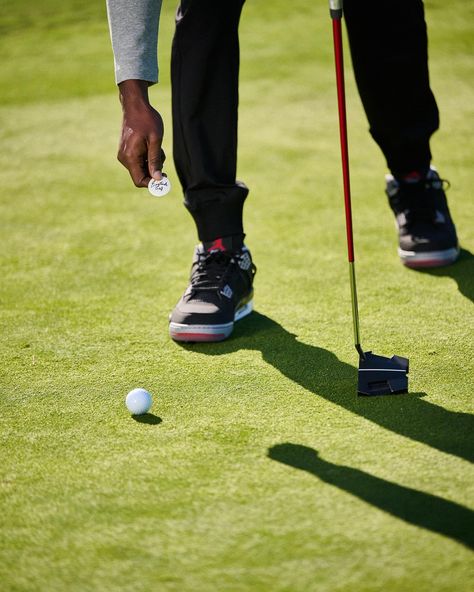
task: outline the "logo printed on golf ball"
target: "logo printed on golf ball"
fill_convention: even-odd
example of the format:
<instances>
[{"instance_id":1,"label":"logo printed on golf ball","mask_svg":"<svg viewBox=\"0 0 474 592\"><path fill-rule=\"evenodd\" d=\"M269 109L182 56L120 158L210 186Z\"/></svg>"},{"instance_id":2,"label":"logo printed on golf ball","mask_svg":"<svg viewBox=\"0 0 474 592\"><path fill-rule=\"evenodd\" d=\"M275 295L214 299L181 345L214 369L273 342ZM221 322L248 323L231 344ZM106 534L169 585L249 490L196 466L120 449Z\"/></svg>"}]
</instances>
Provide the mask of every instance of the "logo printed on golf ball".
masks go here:
<instances>
[{"instance_id":1,"label":"logo printed on golf ball","mask_svg":"<svg viewBox=\"0 0 474 592\"><path fill-rule=\"evenodd\" d=\"M150 393L146 390L142 388L135 388L127 394L125 402L128 409L132 415L142 415L148 412L152 405L152 398Z\"/></svg>"},{"instance_id":2,"label":"logo printed on golf ball","mask_svg":"<svg viewBox=\"0 0 474 592\"><path fill-rule=\"evenodd\" d=\"M148 188L149 192L152 196L159 197L165 196L171 189L171 185L169 179L164 175L161 180L151 179L148 184Z\"/></svg>"}]
</instances>

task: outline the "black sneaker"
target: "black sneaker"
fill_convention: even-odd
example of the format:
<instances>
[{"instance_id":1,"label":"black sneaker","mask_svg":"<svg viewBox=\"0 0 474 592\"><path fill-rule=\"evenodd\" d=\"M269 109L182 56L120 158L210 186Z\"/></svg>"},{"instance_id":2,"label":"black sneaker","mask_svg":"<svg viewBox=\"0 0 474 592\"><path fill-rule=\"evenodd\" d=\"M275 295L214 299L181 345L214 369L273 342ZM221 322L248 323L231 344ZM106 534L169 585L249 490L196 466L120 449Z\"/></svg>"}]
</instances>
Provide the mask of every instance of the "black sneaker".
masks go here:
<instances>
[{"instance_id":1,"label":"black sneaker","mask_svg":"<svg viewBox=\"0 0 474 592\"><path fill-rule=\"evenodd\" d=\"M410 179L402 181L397 180L391 175L386 176L386 191L390 205L395 215L399 234L399 246L398 253L403 264L411 268L420 268L444 266L453 263L459 255L459 249L455 226L451 218L443 186L446 182L440 178L435 168L430 168L426 178Z\"/></svg>"},{"instance_id":2,"label":"black sneaker","mask_svg":"<svg viewBox=\"0 0 474 592\"><path fill-rule=\"evenodd\" d=\"M253 279L256 272L249 250L244 246L237 250L227 250L224 245L225 239L219 239L211 245L198 245L195 250L191 272L190 284L170 316L169 332L172 340L188 342L213 342L225 340L232 333L234 322L251 313L253 306Z\"/></svg>"}]
</instances>

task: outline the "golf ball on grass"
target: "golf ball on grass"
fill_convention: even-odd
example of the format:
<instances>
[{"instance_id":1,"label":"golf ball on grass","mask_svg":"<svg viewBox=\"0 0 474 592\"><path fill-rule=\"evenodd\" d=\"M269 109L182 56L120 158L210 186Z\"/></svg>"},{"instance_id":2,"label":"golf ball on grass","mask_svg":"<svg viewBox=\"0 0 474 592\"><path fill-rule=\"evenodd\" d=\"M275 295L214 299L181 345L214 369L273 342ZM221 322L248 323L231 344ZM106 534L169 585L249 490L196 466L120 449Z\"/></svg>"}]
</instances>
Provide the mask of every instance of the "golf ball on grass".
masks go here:
<instances>
[{"instance_id":1,"label":"golf ball on grass","mask_svg":"<svg viewBox=\"0 0 474 592\"><path fill-rule=\"evenodd\" d=\"M146 390L142 388L136 388L131 391L127 394L125 402L128 409L132 415L142 415L148 412L152 405L152 398L150 393Z\"/></svg>"}]
</instances>

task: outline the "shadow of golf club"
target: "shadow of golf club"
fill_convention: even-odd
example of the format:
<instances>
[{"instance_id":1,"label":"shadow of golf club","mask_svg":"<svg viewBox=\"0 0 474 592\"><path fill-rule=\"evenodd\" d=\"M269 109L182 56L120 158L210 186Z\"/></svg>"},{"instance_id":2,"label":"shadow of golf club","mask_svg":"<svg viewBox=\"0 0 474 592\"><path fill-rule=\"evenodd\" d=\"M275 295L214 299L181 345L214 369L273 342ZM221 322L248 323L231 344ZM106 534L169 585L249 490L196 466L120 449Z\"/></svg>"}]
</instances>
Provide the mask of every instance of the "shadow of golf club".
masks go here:
<instances>
[{"instance_id":1,"label":"shadow of golf club","mask_svg":"<svg viewBox=\"0 0 474 592\"><path fill-rule=\"evenodd\" d=\"M459 259L452 265L447 266L434 269L425 268L417 271L439 277L449 277L455 280L457 283L459 291L468 299L472 302L474 302L474 255L469 251L465 249L461 249Z\"/></svg>"},{"instance_id":2,"label":"shadow of golf club","mask_svg":"<svg viewBox=\"0 0 474 592\"><path fill-rule=\"evenodd\" d=\"M474 548L474 512L463 506L434 495L387 481L360 470L345 466L333 464L322 459L314 449L299 444L286 443L273 446L268 451L268 457L281 463L310 473L326 483L335 486L384 511L404 521L453 539L470 548Z\"/></svg>"},{"instance_id":3,"label":"shadow of golf club","mask_svg":"<svg viewBox=\"0 0 474 592\"><path fill-rule=\"evenodd\" d=\"M474 458L474 415L450 411L422 399L424 393L413 393L406 395L379 397L360 397L356 396L357 368L343 362L328 350L300 342L280 325L265 315L255 312L237 324L232 339L220 343L183 345L186 349L208 355L221 355L244 349L261 351L264 360L288 378L309 391L353 413L365 418L386 429L444 452L455 455L472 462Z\"/></svg>"},{"instance_id":4,"label":"shadow of golf club","mask_svg":"<svg viewBox=\"0 0 474 592\"><path fill-rule=\"evenodd\" d=\"M162 423L162 419L159 417L153 414L149 413L141 415L134 415L130 416L138 423L141 423L151 425L158 425Z\"/></svg>"}]
</instances>

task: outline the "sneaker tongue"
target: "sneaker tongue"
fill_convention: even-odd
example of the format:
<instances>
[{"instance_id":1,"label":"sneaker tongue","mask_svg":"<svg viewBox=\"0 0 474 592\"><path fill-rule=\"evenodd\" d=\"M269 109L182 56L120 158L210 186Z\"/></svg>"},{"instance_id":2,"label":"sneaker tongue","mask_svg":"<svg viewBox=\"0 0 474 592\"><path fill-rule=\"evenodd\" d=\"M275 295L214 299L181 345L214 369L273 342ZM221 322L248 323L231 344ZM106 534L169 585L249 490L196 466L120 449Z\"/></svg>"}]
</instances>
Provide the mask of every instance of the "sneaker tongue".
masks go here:
<instances>
[{"instance_id":1,"label":"sneaker tongue","mask_svg":"<svg viewBox=\"0 0 474 592\"><path fill-rule=\"evenodd\" d=\"M243 245L243 235L232 235L230 236L217 238L212 241L203 241L203 246L205 251L209 253L212 252L231 252L236 251L241 249Z\"/></svg>"},{"instance_id":2,"label":"sneaker tongue","mask_svg":"<svg viewBox=\"0 0 474 592\"><path fill-rule=\"evenodd\" d=\"M423 180L427 178L428 171L424 170L413 170L411 172L396 176L396 179L400 182L408 184L413 184Z\"/></svg>"}]
</instances>

